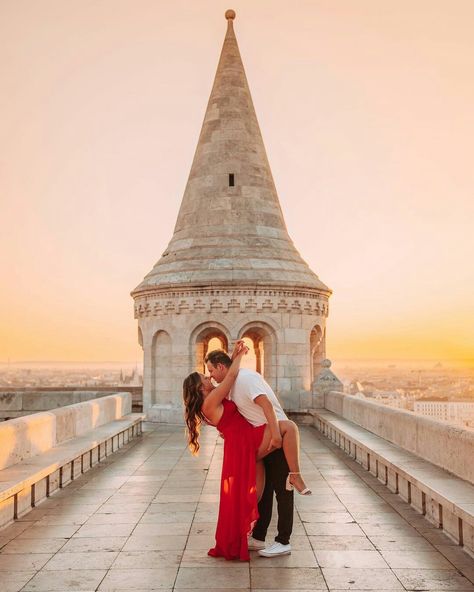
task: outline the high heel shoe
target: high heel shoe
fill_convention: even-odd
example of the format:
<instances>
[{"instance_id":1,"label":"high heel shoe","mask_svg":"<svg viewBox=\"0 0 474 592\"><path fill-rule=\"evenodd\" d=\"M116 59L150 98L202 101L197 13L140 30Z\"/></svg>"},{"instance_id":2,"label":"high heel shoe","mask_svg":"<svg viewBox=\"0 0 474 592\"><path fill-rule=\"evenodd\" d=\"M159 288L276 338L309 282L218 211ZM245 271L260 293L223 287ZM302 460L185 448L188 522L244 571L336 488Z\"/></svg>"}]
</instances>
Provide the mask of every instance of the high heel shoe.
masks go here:
<instances>
[{"instance_id":1,"label":"high heel shoe","mask_svg":"<svg viewBox=\"0 0 474 592\"><path fill-rule=\"evenodd\" d=\"M301 495L312 495L312 491L307 487L306 487L302 490L301 491L298 489L291 483L290 478L291 475L299 475L302 473L298 472L289 472L286 481L286 490L288 491L292 491L296 489L297 492Z\"/></svg>"}]
</instances>

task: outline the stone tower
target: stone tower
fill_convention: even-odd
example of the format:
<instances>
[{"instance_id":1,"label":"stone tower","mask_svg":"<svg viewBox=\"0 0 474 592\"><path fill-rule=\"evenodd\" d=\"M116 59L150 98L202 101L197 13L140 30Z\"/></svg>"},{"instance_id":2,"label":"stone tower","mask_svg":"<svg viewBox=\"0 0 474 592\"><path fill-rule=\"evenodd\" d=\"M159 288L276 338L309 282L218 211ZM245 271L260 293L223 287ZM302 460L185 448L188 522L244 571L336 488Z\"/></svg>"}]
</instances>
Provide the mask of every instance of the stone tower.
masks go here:
<instances>
[{"instance_id":1,"label":"stone tower","mask_svg":"<svg viewBox=\"0 0 474 592\"><path fill-rule=\"evenodd\" d=\"M239 338L248 337L253 343L257 369L275 390L286 409L300 410L311 406L312 384L319 373L325 354L325 323L328 313L328 299L331 293L300 256L288 234L264 146L233 27L235 11L227 10L227 30L214 82L186 188L171 241L159 260L132 293L139 326L139 339L144 351L143 404L150 421L182 422L181 388L183 379L194 370L204 371L203 361L211 338L227 350Z\"/></svg>"}]
</instances>

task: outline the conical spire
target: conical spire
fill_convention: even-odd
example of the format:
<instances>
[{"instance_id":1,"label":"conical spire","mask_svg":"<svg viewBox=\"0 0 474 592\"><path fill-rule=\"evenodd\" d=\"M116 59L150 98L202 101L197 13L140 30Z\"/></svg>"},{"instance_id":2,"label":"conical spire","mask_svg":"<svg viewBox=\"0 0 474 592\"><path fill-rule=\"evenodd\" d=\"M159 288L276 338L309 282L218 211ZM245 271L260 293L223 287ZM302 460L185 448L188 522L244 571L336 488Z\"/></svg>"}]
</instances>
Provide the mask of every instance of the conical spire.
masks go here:
<instances>
[{"instance_id":1,"label":"conical spire","mask_svg":"<svg viewBox=\"0 0 474 592\"><path fill-rule=\"evenodd\" d=\"M309 268L295 248L288 234L264 146L239 50L233 27L235 12L229 9L225 14L227 21L227 31L196 151L172 239L163 255L133 294L168 287L218 285L284 286L303 287L329 293L328 289Z\"/></svg>"}]
</instances>

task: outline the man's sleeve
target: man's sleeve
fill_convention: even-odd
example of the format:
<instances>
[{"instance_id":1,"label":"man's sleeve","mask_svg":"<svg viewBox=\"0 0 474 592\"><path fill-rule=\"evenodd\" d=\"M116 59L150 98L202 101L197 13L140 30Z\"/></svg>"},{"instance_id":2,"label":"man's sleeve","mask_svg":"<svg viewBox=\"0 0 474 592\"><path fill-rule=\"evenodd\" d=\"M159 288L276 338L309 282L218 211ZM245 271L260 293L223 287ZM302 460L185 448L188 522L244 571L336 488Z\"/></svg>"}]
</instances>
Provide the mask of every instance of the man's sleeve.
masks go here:
<instances>
[{"instance_id":1,"label":"man's sleeve","mask_svg":"<svg viewBox=\"0 0 474 592\"><path fill-rule=\"evenodd\" d=\"M262 378L258 373L254 375L246 375L241 384L244 390L251 400L255 400L259 395L266 394L266 387L265 383Z\"/></svg>"}]
</instances>

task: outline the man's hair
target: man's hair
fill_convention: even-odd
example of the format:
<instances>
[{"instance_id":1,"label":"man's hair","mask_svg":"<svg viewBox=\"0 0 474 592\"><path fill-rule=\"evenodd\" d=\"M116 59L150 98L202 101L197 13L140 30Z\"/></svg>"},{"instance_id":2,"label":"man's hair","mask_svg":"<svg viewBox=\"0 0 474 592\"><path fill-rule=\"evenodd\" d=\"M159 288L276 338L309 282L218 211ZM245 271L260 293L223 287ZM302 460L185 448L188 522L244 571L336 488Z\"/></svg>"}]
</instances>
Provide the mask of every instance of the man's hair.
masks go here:
<instances>
[{"instance_id":1,"label":"man's hair","mask_svg":"<svg viewBox=\"0 0 474 592\"><path fill-rule=\"evenodd\" d=\"M215 368L219 364L221 364L228 368L232 365L232 361L228 354L224 351L220 349L214 350L208 353L205 358L205 363L210 362Z\"/></svg>"}]
</instances>

